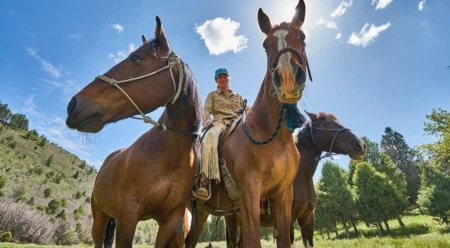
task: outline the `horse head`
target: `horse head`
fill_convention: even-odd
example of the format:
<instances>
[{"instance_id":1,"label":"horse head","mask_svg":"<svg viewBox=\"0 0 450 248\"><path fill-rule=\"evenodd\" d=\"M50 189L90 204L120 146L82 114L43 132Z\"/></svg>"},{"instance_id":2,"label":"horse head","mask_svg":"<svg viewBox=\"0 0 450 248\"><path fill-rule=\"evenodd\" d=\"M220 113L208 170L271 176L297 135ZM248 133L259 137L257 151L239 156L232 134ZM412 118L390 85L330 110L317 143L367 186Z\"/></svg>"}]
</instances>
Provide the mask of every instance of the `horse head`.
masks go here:
<instances>
[{"instance_id":1,"label":"horse head","mask_svg":"<svg viewBox=\"0 0 450 248\"><path fill-rule=\"evenodd\" d=\"M290 23L284 22L278 25L272 26L270 19L260 7L258 14L258 21L260 29L266 36L263 45L267 55L268 67L272 82L278 98L281 103L295 103L301 99L303 91L305 87L307 70L311 81L312 81L306 54L305 34L302 29L305 18L306 7L303 0L299 0L299 2L295 9L296 11Z\"/></svg>"},{"instance_id":2,"label":"horse head","mask_svg":"<svg viewBox=\"0 0 450 248\"><path fill-rule=\"evenodd\" d=\"M305 111L311 120L309 126L310 135L315 146L322 151L326 151L330 154L333 153L350 155L348 156L355 160L360 160L366 155L367 147L363 140L351 132L351 130L345 127L340 123L335 115L328 113L321 112L316 114Z\"/></svg>"},{"instance_id":3,"label":"horse head","mask_svg":"<svg viewBox=\"0 0 450 248\"><path fill-rule=\"evenodd\" d=\"M162 106L175 103L180 92L183 77L181 61L170 48L160 18L156 16L156 26L153 40L148 40L142 34L142 45L134 51L126 58L108 70L105 74L98 76L71 99L67 107L67 115L66 123L68 127L83 132L96 133L102 130L105 124L115 122L139 114L149 113Z\"/></svg>"}]
</instances>

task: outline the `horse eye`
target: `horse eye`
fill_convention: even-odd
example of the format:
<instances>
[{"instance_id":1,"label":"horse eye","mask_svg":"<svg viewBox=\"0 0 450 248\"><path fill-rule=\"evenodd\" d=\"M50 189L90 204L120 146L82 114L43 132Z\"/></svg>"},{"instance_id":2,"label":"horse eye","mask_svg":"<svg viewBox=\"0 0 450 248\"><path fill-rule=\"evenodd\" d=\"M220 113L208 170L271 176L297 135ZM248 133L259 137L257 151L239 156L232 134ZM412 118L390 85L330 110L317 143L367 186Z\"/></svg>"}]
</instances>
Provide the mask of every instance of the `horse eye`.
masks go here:
<instances>
[{"instance_id":1,"label":"horse eye","mask_svg":"<svg viewBox=\"0 0 450 248\"><path fill-rule=\"evenodd\" d=\"M305 39L305 34L303 33L301 33L299 37L301 41L304 41Z\"/></svg>"},{"instance_id":2,"label":"horse eye","mask_svg":"<svg viewBox=\"0 0 450 248\"><path fill-rule=\"evenodd\" d=\"M133 54L130 56L130 60L133 62L138 62L142 60L139 55L135 54Z\"/></svg>"},{"instance_id":3,"label":"horse eye","mask_svg":"<svg viewBox=\"0 0 450 248\"><path fill-rule=\"evenodd\" d=\"M263 43L263 47L266 51L268 47L267 42L265 42Z\"/></svg>"},{"instance_id":4,"label":"horse eye","mask_svg":"<svg viewBox=\"0 0 450 248\"><path fill-rule=\"evenodd\" d=\"M330 124L328 123L330 122L326 121L321 124L325 127L326 127Z\"/></svg>"}]
</instances>

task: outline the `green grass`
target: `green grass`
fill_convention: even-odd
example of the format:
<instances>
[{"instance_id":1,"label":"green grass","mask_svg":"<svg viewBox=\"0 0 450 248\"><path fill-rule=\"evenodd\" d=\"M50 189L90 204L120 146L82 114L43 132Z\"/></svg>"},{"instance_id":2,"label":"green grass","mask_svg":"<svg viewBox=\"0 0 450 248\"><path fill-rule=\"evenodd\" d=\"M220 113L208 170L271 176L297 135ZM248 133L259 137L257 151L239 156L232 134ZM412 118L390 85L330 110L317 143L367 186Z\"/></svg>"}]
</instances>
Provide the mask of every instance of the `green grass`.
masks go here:
<instances>
[{"instance_id":1,"label":"green grass","mask_svg":"<svg viewBox=\"0 0 450 248\"><path fill-rule=\"evenodd\" d=\"M418 248L446 248L450 247L450 235L448 234L440 235L442 234L430 234L426 235L414 236L410 238L394 238L390 237L374 238L367 238L349 239L330 241L323 240L319 241L314 244L315 247L328 248L334 247L338 248L361 248L365 247L376 248L389 248L393 247ZM49 248L70 247L68 246L50 246L28 245L24 245L9 243L0 243L0 248L29 248L44 247ZM262 240L262 248L272 248L277 247L275 243ZM210 242L214 245L225 248L225 242ZM196 247L203 248L208 245L208 243L199 243ZM135 245L136 248L153 247L149 245ZM297 241L294 247L303 247L302 243ZM87 245L79 245L77 246L70 246L73 247L94 247Z\"/></svg>"}]
</instances>

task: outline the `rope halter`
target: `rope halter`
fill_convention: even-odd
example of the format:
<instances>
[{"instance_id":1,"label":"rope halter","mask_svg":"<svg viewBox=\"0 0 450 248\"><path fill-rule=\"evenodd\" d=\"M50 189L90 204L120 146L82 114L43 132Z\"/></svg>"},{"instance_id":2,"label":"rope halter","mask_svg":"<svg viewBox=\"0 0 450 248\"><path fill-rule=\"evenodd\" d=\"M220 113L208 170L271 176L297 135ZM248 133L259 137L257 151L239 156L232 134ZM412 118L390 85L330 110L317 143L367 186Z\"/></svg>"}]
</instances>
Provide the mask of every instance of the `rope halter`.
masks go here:
<instances>
[{"instance_id":1,"label":"rope halter","mask_svg":"<svg viewBox=\"0 0 450 248\"><path fill-rule=\"evenodd\" d=\"M336 132L331 142L331 144L328 152L323 156L319 158L320 157L316 157L315 160L318 161L326 157L330 157L333 161L334 160L332 150L335 140L338 134L345 131L350 131L350 129L344 127L340 129L331 129L314 127L312 124L312 122L310 122L310 127L311 137L313 141L313 142L317 147L317 144L314 138L313 131L313 129L325 131L331 131ZM337 153L333 154L336 155L336 154Z\"/></svg>"},{"instance_id":2,"label":"rope halter","mask_svg":"<svg viewBox=\"0 0 450 248\"><path fill-rule=\"evenodd\" d=\"M183 85L183 71L181 63L179 57L175 55L175 56L168 58L168 64L165 66L155 71L141 76L118 81L114 79L109 78L103 75L97 76L96 78L104 81L108 83L113 86L117 87L128 99L134 106L142 116L142 120L146 123L149 123L165 130L169 129L165 125L154 120L150 117L145 115L137 105L132 99L119 85L126 83L140 80L154 75L164 70L169 69L170 74L171 76L174 89L173 94L165 104L165 105L170 102L174 104L178 98L181 92ZM176 65L179 75L178 87L177 87L173 73L173 69Z\"/></svg>"}]
</instances>

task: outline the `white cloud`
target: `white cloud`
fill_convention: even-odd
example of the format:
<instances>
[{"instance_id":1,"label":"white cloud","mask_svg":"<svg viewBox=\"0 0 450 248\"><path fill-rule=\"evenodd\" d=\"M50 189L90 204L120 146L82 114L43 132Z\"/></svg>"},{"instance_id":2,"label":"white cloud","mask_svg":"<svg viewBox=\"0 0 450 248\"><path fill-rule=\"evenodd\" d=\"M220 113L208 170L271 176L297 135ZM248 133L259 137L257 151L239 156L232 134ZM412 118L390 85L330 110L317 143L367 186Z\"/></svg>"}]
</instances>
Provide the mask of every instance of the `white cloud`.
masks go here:
<instances>
[{"instance_id":1,"label":"white cloud","mask_svg":"<svg viewBox=\"0 0 450 248\"><path fill-rule=\"evenodd\" d=\"M117 30L118 33L122 33L124 31L124 27L121 25L117 23L116 24L112 24L111 27Z\"/></svg>"},{"instance_id":2,"label":"white cloud","mask_svg":"<svg viewBox=\"0 0 450 248\"><path fill-rule=\"evenodd\" d=\"M199 26L195 27L196 32L200 35L202 40L204 40L206 46L210 54L215 55L219 55L225 53L229 51L233 51L236 53L242 50L247 47L247 38L242 35L237 36L235 32L239 29L240 23L232 20L229 18L225 19L220 17L218 17L213 20L208 20Z\"/></svg>"},{"instance_id":3,"label":"white cloud","mask_svg":"<svg viewBox=\"0 0 450 248\"><path fill-rule=\"evenodd\" d=\"M337 33L335 39L337 40L341 40L342 33Z\"/></svg>"},{"instance_id":4,"label":"white cloud","mask_svg":"<svg viewBox=\"0 0 450 248\"><path fill-rule=\"evenodd\" d=\"M64 83L62 83L52 80L44 79L40 79L44 82L47 83L51 90L52 89L61 89L64 94L67 95L71 95L81 90L81 87L77 84L76 84L74 80L65 80Z\"/></svg>"},{"instance_id":5,"label":"white cloud","mask_svg":"<svg viewBox=\"0 0 450 248\"><path fill-rule=\"evenodd\" d=\"M81 34L79 33L75 34L71 34L69 35L69 39L73 41L77 41L80 40L81 36Z\"/></svg>"},{"instance_id":6,"label":"white cloud","mask_svg":"<svg viewBox=\"0 0 450 248\"><path fill-rule=\"evenodd\" d=\"M377 2L376 9L383 9L387 7L393 0L372 0L372 5Z\"/></svg>"},{"instance_id":7,"label":"white cloud","mask_svg":"<svg viewBox=\"0 0 450 248\"><path fill-rule=\"evenodd\" d=\"M335 22L323 19L321 16L320 18L316 20L315 25L320 25L324 24L327 28L333 29L337 29L337 26Z\"/></svg>"},{"instance_id":8,"label":"white cloud","mask_svg":"<svg viewBox=\"0 0 450 248\"><path fill-rule=\"evenodd\" d=\"M371 42L373 42L376 37L382 32L386 30L391 26L390 22L386 23L386 24L378 26L371 24L369 29L367 31L367 29L369 25L367 22L358 34L354 32L353 31L351 35L347 42L355 46L360 46L364 47L368 46Z\"/></svg>"},{"instance_id":9,"label":"white cloud","mask_svg":"<svg viewBox=\"0 0 450 248\"><path fill-rule=\"evenodd\" d=\"M424 7L424 5L426 2L426 0L422 0L419 2L418 9L420 11L422 11Z\"/></svg>"},{"instance_id":10,"label":"white cloud","mask_svg":"<svg viewBox=\"0 0 450 248\"><path fill-rule=\"evenodd\" d=\"M34 103L34 96L32 95L25 100L23 112L25 112L30 121L38 132L38 133L47 137L49 141L53 142L64 148L76 153L87 156L92 155L88 152L93 148L87 144L83 141L83 137L76 137L80 134L74 131L67 128L65 122L62 118L55 116L50 117L48 114L43 114L44 112L37 109Z\"/></svg>"},{"instance_id":11,"label":"white cloud","mask_svg":"<svg viewBox=\"0 0 450 248\"><path fill-rule=\"evenodd\" d=\"M350 1L343 0L338 7L331 12L330 17L333 17L342 16L351 5L352 7L353 0L348 0Z\"/></svg>"},{"instance_id":12,"label":"white cloud","mask_svg":"<svg viewBox=\"0 0 450 248\"><path fill-rule=\"evenodd\" d=\"M32 94L26 99L24 103L24 107L22 111L24 111L26 113L30 113L37 114L36 109L35 111L36 107L34 101L34 95Z\"/></svg>"},{"instance_id":13,"label":"white cloud","mask_svg":"<svg viewBox=\"0 0 450 248\"><path fill-rule=\"evenodd\" d=\"M128 48L128 54L125 50L121 50L116 53L116 55L110 53L108 56L109 59L113 60L116 64L120 62L125 59L128 55L136 49L134 44L132 43L131 42Z\"/></svg>"},{"instance_id":14,"label":"white cloud","mask_svg":"<svg viewBox=\"0 0 450 248\"><path fill-rule=\"evenodd\" d=\"M40 56L39 56L37 51L35 49L27 47L26 50L30 56L31 55L34 58L39 61L41 65L41 69L49 73L51 77L55 78L59 78L61 75L61 71L60 73L61 67L57 68L47 61Z\"/></svg>"}]
</instances>

